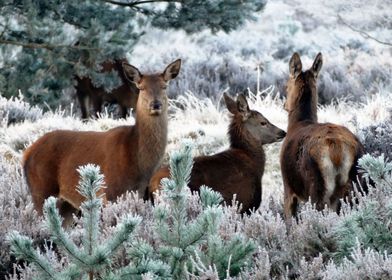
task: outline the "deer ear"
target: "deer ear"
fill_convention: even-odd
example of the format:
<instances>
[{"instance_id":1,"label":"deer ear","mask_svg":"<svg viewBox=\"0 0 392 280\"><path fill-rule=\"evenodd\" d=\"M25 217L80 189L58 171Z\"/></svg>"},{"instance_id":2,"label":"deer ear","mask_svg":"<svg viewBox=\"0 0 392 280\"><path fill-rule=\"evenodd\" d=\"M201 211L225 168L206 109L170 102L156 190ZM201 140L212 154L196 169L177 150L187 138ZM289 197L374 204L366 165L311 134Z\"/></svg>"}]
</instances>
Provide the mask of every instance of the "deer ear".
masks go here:
<instances>
[{"instance_id":1,"label":"deer ear","mask_svg":"<svg viewBox=\"0 0 392 280\"><path fill-rule=\"evenodd\" d=\"M289 68L291 77L295 78L294 79L298 77L298 76L302 71L302 63L299 55L296 51L292 56L289 63Z\"/></svg>"},{"instance_id":2,"label":"deer ear","mask_svg":"<svg viewBox=\"0 0 392 280\"><path fill-rule=\"evenodd\" d=\"M142 77L142 76L139 70L135 67L129 64L125 63L122 64L125 77L131 82L137 84L139 83Z\"/></svg>"},{"instance_id":3,"label":"deer ear","mask_svg":"<svg viewBox=\"0 0 392 280\"><path fill-rule=\"evenodd\" d=\"M321 69L323 63L322 54L320 53L318 53L313 63L311 70L313 74L317 79L319 72Z\"/></svg>"},{"instance_id":4,"label":"deer ear","mask_svg":"<svg viewBox=\"0 0 392 280\"><path fill-rule=\"evenodd\" d=\"M177 60L173 62L167 66L163 73L163 77L166 82L172 79L176 78L179 73L181 66L181 59L177 59Z\"/></svg>"},{"instance_id":5,"label":"deer ear","mask_svg":"<svg viewBox=\"0 0 392 280\"><path fill-rule=\"evenodd\" d=\"M242 93L238 95L237 100L237 106L239 114L241 114L243 118L244 121L248 119L250 115L250 111L248 103L246 98L244 94L242 94Z\"/></svg>"},{"instance_id":6,"label":"deer ear","mask_svg":"<svg viewBox=\"0 0 392 280\"><path fill-rule=\"evenodd\" d=\"M235 101L225 92L223 94L227 109L228 109L230 113L235 114L239 113L238 112L237 105Z\"/></svg>"}]
</instances>

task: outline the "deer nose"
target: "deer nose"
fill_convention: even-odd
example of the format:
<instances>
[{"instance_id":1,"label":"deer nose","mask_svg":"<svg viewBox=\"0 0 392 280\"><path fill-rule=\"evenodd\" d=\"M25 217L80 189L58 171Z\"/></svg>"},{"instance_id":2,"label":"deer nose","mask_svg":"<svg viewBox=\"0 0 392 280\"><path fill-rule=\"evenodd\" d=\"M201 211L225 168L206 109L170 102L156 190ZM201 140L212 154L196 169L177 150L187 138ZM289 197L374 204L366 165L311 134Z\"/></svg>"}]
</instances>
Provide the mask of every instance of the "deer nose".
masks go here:
<instances>
[{"instance_id":1,"label":"deer nose","mask_svg":"<svg viewBox=\"0 0 392 280\"><path fill-rule=\"evenodd\" d=\"M162 103L160 101L154 100L156 101L152 101L150 104L150 109L153 110L161 110L162 106Z\"/></svg>"},{"instance_id":2,"label":"deer nose","mask_svg":"<svg viewBox=\"0 0 392 280\"><path fill-rule=\"evenodd\" d=\"M286 136L286 132L282 130L279 132L279 138L284 138Z\"/></svg>"}]
</instances>

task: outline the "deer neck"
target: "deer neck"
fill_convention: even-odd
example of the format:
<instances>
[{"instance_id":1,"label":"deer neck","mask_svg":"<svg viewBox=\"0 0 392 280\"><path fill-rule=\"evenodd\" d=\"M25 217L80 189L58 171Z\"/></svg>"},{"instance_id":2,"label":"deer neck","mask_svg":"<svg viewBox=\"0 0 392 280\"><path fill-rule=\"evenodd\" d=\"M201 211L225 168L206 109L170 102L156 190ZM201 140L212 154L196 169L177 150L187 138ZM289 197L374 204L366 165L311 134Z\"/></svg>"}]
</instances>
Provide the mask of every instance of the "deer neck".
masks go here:
<instances>
[{"instance_id":1,"label":"deer neck","mask_svg":"<svg viewBox=\"0 0 392 280\"><path fill-rule=\"evenodd\" d=\"M153 116L148 113L137 110L135 127L138 138L138 148L137 153L139 168L143 175L144 176L151 176L151 175L161 163L164 156L167 143L168 123L168 116L166 110L158 116Z\"/></svg>"},{"instance_id":2,"label":"deer neck","mask_svg":"<svg viewBox=\"0 0 392 280\"><path fill-rule=\"evenodd\" d=\"M239 149L245 152L256 165L260 166L264 166L265 160L265 154L263 148L263 146L261 142L255 140L251 135L244 132L243 130L243 126L238 124L237 122L232 122L229 127L229 131L230 147L233 149Z\"/></svg>"},{"instance_id":3,"label":"deer neck","mask_svg":"<svg viewBox=\"0 0 392 280\"><path fill-rule=\"evenodd\" d=\"M317 123L318 119L317 118L317 94L316 90L313 90L307 87L302 89L302 93L297 105L293 110L289 112L288 123L288 131L293 129L300 125L305 125L310 124Z\"/></svg>"}]
</instances>

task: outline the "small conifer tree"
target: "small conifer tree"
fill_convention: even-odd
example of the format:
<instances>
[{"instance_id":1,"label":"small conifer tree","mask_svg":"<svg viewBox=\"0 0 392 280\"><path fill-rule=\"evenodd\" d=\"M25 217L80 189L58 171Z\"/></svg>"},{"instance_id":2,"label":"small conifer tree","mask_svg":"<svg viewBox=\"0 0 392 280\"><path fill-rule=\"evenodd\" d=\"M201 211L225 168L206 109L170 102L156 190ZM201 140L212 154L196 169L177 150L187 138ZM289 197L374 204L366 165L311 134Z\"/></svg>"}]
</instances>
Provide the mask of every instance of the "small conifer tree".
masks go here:
<instances>
[{"instance_id":1,"label":"small conifer tree","mask_svg":"<svg viewBox=\"0 0 392 280\"><path fill-rule=\"evenodd\" d=\"M356 210L349 213L340 221L335 230L337 249L335 255L335 259L339 262L346 258L351 258L355 249L359 246L366 249L368 248L381 253L392 254L392 232L390 222L392 219L392 202L389 200L392 195L392 163L385 160L384 155L377 157L366 154L360 159L358 163L365 177L369 178L375 182L375 187L369 189L369 192L365 198L361 200Z\"/></svg>"},{"instance_id":2,"label":"small conifer tree","mask_svg":"<svg viewBox=\"0 0 392 280\"><path fill-rule=\"evenodd\" d=\"M37 279L81 279L88 275L89 279L93 279L96 274L101 273L106 274L105 269L109 268L111 258L120 246L127 240L140 222L140 217L128 216L117 226L116 232L112 238L103 243L98 243L98 237L100 233L100 212L102 205L102 198L97 196L97 192L103 187L104 183L99 167L94 165L89 164L78 169L81 177L78 190L86 199L81 205L82 217L82 221L84 232L80 248L71 240L67 233L62 227L62 219L56 206L56 200L53 196L46 200L44 206L44 214L45 220L53 241L68 258L69 266L58 272L46 258L33 248L33 242L30 238L21 235L17 232L13 232L9 234L8 239L11 244L11 251L19 258L28 261L37 269Z\"/></svg>"},{"instance_id":3,"label":"small conifer tree","mask_svg":"<svg viewBox=\"0 0 392 280\"><path fill-rule=\"evenodd\" d=\"M221 195L207 187L200 187L200 198L203 208L200 214L192 220L188 217L187 208L190 191L187 186L189 182L193 163L192 156L192 147L191 143L185 143L180 151L172 154L170 161L170 167L171 179L164 179L162 200L155 209L156 232L162 245L159 249L160 258L170 265L173 279L184 279L191 275L203 273L203 267L214 267L220 278L238 274L255 248L254 244L238 235L227 241L222 240L218 233L219 221L222 217L223 211L219 204L223 199Z\"/></svg>"}]
</instances>

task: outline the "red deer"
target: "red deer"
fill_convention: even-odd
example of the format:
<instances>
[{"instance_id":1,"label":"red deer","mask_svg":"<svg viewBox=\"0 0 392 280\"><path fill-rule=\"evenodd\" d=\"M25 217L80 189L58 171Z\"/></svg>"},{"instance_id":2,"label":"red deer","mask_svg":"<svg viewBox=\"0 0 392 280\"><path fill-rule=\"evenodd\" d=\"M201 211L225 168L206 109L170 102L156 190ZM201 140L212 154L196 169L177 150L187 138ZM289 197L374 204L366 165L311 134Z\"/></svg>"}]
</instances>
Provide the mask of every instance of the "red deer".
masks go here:
<instances>
[{"instance_id":1,"label":"red deer","mask_svg":"<svg viewBox=\"0 0 392 280\"><path fill-rule=\"evenodd\" d=\"M284 106L288 114L288 124L287 135L281 148L280 161L284 187L284 204L286 221L290 223L289 218L296 215L298 200L309 200L316 205L316 209L321 210L327 205L338 213L340 206L340 199L348 196L352 187L352 181L357 179L357 162L364 152L364 148L355 135L345 127L329 123L318 123L317 114L318 95L317 90L317 78L322 65L322 57L321 52L317 55L311 68L303 72L300 58L298 53L294 53L289 63L290 74L287 84L287 99Z\"/></svg>"},{"instance_id":2,"label":"red deer","mask_svg":"<svg viewBox=\"0 0 392 280\"><path fill-rule=\"evenodd\" d=\"M261 203L262 193L262 177L264 172L265 156L262 145L279 141L285 136L285 132L272 124L260 113L254 110L250 110L246 99L244 95L240 94L236 101L224 93L225 102L229 112L233 114L229 127L228 133L230 141L230 148L222 152L209 156L203 156L195 157L192 171L189 186L192 191L199 191L200 186L206 185L221 193L226 203L230 204L235 193L237 196L237 201L242 203L242 212L248 212L253 208L257 209ZM149 189L149 193L152 198L153 193L161 188L160 183L162 178L170 176L168 167L163 167L151 178Z\"/></svg>"},{"instance_id":3,"label":"red deer","mask_svg":"<svg viewBox=\"0 0 392 280\"><path fill-rule=\"evenodd\" d=\"M76 189L79 179L76 169L80 166L90 163L99 165L104 175L107 187L104 191L106 200L114 200L120 195L128 191L137 191L143 198L151 176L160 165L167 145L168 103L166 92L167 82L178 75L181 64L179 59L167 66L162 74L142 75L136 67L124 63L123 67L127 78L137 86L140 91L136 111L136 122L134 126L122 126L111 129L105 132L81 132L62 130L50 132L41 137L24 152L24 171L36 210L41 214L44 200L50 196L59 196L60 207L66 209L62 212L78 209L83 199Z\"/></svg>"},{"instance_id":4,"label":"red deer","mask_svg":"<svg viewBox=\"0 0 392 280\"><path fill-rule=\"evenodd\" d=\"M120 59L122 60L106 61L102 64L102 72L107 72L116 71L120 78L122 85L110 92L106 92L103 87L95 87L90 78L76 76L77 83L75 87L77 96L80 104L82 116L83 120L89 117L88 107L92 106L94 115L96 118L101 111L102 105L106 102L110 104L118 104L120 108L120 114L122 118L126 118L129 108L136 109L139 90L134 83L128 81L125 75L123 67L123 63L127 63L127 59Z\"/></svg>"}]
</instances>

